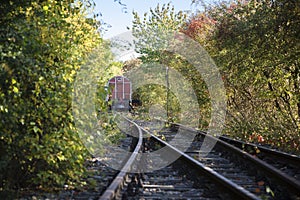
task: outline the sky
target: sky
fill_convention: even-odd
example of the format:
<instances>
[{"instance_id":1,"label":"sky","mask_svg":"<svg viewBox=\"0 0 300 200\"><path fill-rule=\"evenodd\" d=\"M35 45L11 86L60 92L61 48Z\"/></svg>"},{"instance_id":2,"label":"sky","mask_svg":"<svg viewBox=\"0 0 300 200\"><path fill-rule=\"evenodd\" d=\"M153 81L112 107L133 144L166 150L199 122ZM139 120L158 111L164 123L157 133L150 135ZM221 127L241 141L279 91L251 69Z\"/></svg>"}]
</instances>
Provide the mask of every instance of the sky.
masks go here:
<instances>
[{"instance_id":1,"label":"sky","mask_svg":"<svg viewBox=\"0 0 300 200\"><path fill-rule=\"evenodd\" d=\"M95 13L101 13L100 20L106 23L112 27L104 26L107 31L103 31L103 37L106 39L116 36L129 30L125 27L131 27L133 18L132 11L138 12L139 16L143 16L144 13L147 12L149 13L150 8L155 8L159 2L160 5L166 4L170 2L174 7L177 12L181 10L184 11L189 11L193 12L197 10L197 6L191 4L191 0L121 0L121 2L127 6L125 7L119 4L119 0L116 1L112 0L93 0L96 4Z\"/></svg>"}]
</instances>

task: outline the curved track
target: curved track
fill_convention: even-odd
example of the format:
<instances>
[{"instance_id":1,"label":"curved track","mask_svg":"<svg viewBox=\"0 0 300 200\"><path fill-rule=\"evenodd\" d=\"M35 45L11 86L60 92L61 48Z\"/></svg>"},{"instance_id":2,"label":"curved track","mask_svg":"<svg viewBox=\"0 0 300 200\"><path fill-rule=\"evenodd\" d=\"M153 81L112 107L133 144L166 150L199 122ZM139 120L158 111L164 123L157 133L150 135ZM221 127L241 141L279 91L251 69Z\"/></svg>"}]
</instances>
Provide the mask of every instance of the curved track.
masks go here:
<instances>
[{"instance_id":1,"label":"curved track","mask_svg":"<svg viewBox=\"0 0 300 200\"><path fill-rule=\"evenodd\" d=\"M185 152L191 156L198 159L202 163L208 167L210 167L225 177L263 199L300 199L300 185L299 181L295 179L299 171L299 164L297 168L298 156L277 152L263 148L258 149L263 153L259 157L251 155L244 151L219 139L206 135L206 133L197 131L194 129L177 124L175 124L176 129L180 129L186 131L186 134L194 134L195 138L196 138L190 146ZM176 131L165 130L160 132L160 136L173 143L181 143L185 142L179 140L174 137L177 133ZM200 155L208 153L200 151L204 138L216 144L214 148L205 157ZM291 167L285 167L285 172L277 169L279 161L282 165ZM275 155L274 157L269 156L268 152ZM264 158L263 160L258 158L260 157ZM235 143L237 145L236 140Z\"/></svg>"},{"instance_id":2,"label":"curved track","mask_svg":"<svg viewBox=\"0 0 300 200\"><path fill-rule=\"evenodd\" d=\"M157 135L153 135L151 132L140 127L135 123L127 119L131 123L137 128L138 134L137 146L125 165L118 175L103 194L100 199L203 199L300 199L300 183L293 177L289 176L262 160L228 143L223 141L196 131L187 127L183 127L185 135L191 135L196 138L188 148L184 152L179 150L181 145L185 142L184 138L176 137L177 131L163 130ZM131 174L127 173L134 164L134 160L139 157L146 165L152 165L154 158L148 157L143 158L141 151L146 152L155 151L162 148L167 148L170 156L175 156L180 157L176 161L161 169L147 173ZM209 152L199 151L205 137L216 143L215 147ZM162 155L155 160L159 162L157 159L165 159L167 155ZM138 122L139 125L148 126L143 122Z\"/></svg>"},{"instance_id":3,"label":"curved track","mask_svg":"<svg viewBox=\"0 0 300 200\"><path fill-rule=\"evenodd\" d=\"M128 177L128 173L132 167L133 166L138 154L142 147L143 138L142 137L142 132L139 126L133 122L131 121L132 124L137 128L137 132L138 140L134 149L134 150L131 155L126 162L123 167L111 183L108 187L104 192L100 198L101 200L116 199L120 198L120 193L125 182L127 177Z\"/></svg>"}]
</instances>

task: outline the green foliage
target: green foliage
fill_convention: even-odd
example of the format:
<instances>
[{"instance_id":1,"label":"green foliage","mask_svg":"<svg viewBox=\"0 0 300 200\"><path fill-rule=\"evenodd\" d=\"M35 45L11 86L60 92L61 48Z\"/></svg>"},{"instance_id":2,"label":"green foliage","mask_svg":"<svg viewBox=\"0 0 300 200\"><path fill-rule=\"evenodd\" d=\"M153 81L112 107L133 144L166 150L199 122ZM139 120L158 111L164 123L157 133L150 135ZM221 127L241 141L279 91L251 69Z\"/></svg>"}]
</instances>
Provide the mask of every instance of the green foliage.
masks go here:
<instances>
[{"instance_id":1,"label":"green foliage","mask_svg":"<svg viewBox=\"0 0 300 200\"><path fill-rule=\"evenodd\" d=\"M194 91L196 91L200 109L200 128L207 127L210 117L210 98L205 84L200 75L184 58L165 51L167 44L159 42L168 40L168 33L175 31L180 31L191 37L205 47L216 63L220 70L225 84L228 101L226 127L225 132L239 138L256 142L267 143L284 150L299 151L300 147L300 76L299 63L300 43L299 32L300 28L299 19L300 4L296 0L262 1L234 1L230 3L222 3L209 6L203 1L191 1L205 6L205 11L196 14L187 20L174 12L170 6L160 8L159 6L154 10L150 10L150 16L145 14L143 20L134 12L133 33L136 38L137 50L144 55L140 58L144 63L155 62L174 68L182 74L192 85ZM146 95L150 90L144 90Z\"/></svg>"},{"instance_id":2,"label":"green foliage","mask_svg":"<svg viewBox=\"0 0 300 200\"><path fill-rule=\"evenodd\" d=\"M44 0L46 1L12 1L2 2L0 8L1 17L0 22L1 31L0 60L0 131L0 190L13 189L24 187L33 187L46 188L52 186L60 186L65 183L72 185L77 185L84 170L83 165L87 152L78 137L73 121L71 110L71 100L72 88L76 73L85 60L87 53L102 42L101 38L97 32L98 24L95 20L86 17L87 8L81 2Z\"/></svg>"},{"instance_id":3,"label":"green foliage","mask_svg":"<svg viewBox=\"0 0 300 200\"><path fill-rule=\"evenodd\" d=\"M172 33L178 30L184 22L186 18L186 14L181 11L177 13L175 13L173 5L172 7L170 3L168 5L164 4L160 7L159 3L155 9L150 9L150 15L147 19L148 14L145 13L142 20L138 15L137 12L133 12L134 19L133 22L133 26L132 30L133 36L139 39L135 41L135 45L137 53L146 54L148 58L149 56L156 57L158 61L159 54L162 52L158 52L165 50L168 45L168 37L173 36Z\"/></svg>"},{"instance_id":4,"label":"green foliage","mask_svg":"<svg viewBox=\"0 0 300 200\"><path fill-rule=\"evenodd\" d=\"M213 46L210 51L218 65L222 69L229 99L228 108L227 133L234 134L247 140L255 138L254 141L265 142L281 148L293 151L299 150L300 128L300 104L299 87L300 83L299 62L299 27L299 3L296 1L279 0L281 1L252 1L243 4L238 1L229 5L220 6L210 10L207 14L217 22L214 34L210 39L211 46Z\"/></svg>"},{"instance_id":5,"label":"green foliage","mask_svg":"<svg viewBox=\"0 0 300 200\"><path fill-rule=\"evenodd\" d=\"M113 58L112 53L108 50L110 44L107 42L103 42L102 45L94 49L89 55L87 61L82 66L80 70L77 74L76 80L74 83L74 90L72 102L73 114L75 124L79 134L79 136L89 152L95 156L103 155L105 145L113 143L117 143L120 136L120 132L114 120L115 116L111 114L107 114L108 110L108 106L105 100L109 91L104 90L107 83L110 78L121 73L121 63L117 62L113 62Z\"/></svg>"},{"instance_id":6,"label":"green foliage","mask_svg":"<svg viewBox=\"0 0 300 200\"><path fill-rule=\"evenodd\" d=\"M182 57L171 52L166 51L170 44L171 39L174 37L174 33L183 31L183 27L186 22L187 16L181 11L177 13L174 12L174 8L168 4L161 7L158 5L154 10L150 9L150 15L147 19L148 14L144 13L144 18L142 19L134 12L133 30L132 28L133 34L137 39L135 42L136 50L143 54L140 58L143 63L156 63L159 65L168 66L181 74L190 84L185 85L181 82L175 83L179 80L172 81L173 84L181 84L178 88L192 88L197 97L200 111L199 114L201 119L200 124L201 128L206 128L209 122L210 113L208 91L201 76L197 70ZM143 101L147 103L145 110L147 111L151 104L155 103L155 98L159 97L157 101L167 110L168 105L169 114L168 119L172 121L177 121L180 117L177 115L181 112L182 117L185 115L190 115L187 110L180 108L178 102L183 101L170 92L170 97L167 103L166 93L166 89L159 86L148 85L141 89L138 92ZM190 99L183 99L188 102ZM150 94L156 94L152 97Z\"/></svg>"},{"instance_id":7,"label":"green foliage","mask_svg":"<svg viewBox=\"0 0 300 200\"><path fill-rule=\"evenodd\" d=\"M167 115L166 110L167 112L167 89L164 87L160 85L153 84L149 84L137 89L133 95L133 99L138 99L142 101L140 102L143 102L142 106L137 108L136 112L142 114L148 113L146 114L148 115L142 116L146 119L150 119L152 117L161 117L164 119ZM169 105L168 111L169 116L168 116L170 120L174 120L178 119L180 111L180 106L178 100L174 94L170 91L169 90L168 103L168 107ZM152 114L153 116L150 115Z\"/></svg>"}]
</instances>

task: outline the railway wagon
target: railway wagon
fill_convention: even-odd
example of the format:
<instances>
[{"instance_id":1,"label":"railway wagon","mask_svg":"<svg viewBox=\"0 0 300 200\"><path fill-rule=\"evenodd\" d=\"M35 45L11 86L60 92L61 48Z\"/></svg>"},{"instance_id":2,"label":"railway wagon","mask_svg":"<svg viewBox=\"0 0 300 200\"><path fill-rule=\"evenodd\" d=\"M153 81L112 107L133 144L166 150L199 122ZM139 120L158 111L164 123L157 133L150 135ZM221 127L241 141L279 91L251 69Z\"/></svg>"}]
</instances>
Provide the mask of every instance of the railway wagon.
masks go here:
<instances>
[{"instance_id":1,"label":"railway wagon","mask_svg":"<svg viewBox=\"0 0 300 200\"><path fill-rule=\"evenodd\" d=\"M131 107L132 89L132 85L129 79L123 76L115 76L109 80L106 87L108 88L108 94L106 98L107 103L108 101L109 108L110 110L123 111L130 111Z\"/></svg>"}]
</instances>

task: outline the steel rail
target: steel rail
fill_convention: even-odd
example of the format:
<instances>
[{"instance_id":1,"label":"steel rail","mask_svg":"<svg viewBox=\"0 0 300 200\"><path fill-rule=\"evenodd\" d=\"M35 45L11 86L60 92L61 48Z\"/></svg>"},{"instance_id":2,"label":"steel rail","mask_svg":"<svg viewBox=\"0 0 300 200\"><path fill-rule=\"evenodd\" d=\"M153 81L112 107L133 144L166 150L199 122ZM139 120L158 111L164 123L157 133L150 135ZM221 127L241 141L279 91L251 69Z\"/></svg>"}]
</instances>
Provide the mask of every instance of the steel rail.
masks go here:
<instances>
[{"instance_id":1,"label":"steel rail","mask_svg":"<svg viewBox=\"0 0 300 200\"><path fill-rule=\"evenodd\" d=\"M273 149L251 143L242 141L240 140L230 138L226 136L221 136L218 138L233 145L241 149L251 147L253 150L258 149L260 152L265 153L273 157L275 157L281 160L283 160L294 165L299 166L300 166L300 157L296 155L291 154Z\"/></svg>"},{"instance_id":2,"label":"steel rail","mask_svg":"<svg viewBox=\"0 0 300 200\"><path fill-rule=\"evenodd\" d=\"M138 154L142 147L143 138L142 133L143 135L142 131L138 125L134 122L123 116L125 119L126 120L134 125L138 130L139 134L138 138L138 142L134 150L129 158L121 170L99 199L102 200L110 200L115 199L123 185L130 170Z\"/></svg>"},{"instance_id":3,"label":"steel rail","mask_svg":"<svg viewBox=\"0 0 300 200\"><path fill-rule=\"evenodd\" d=\"M179 154L178 158L179 157L183 159L188 163L193 166L193 170L194 169L203 175L203 174L207 176L211 179L213 180L223 187L225 187L230 191L232 192L235 197L235 198L242 199L247 199L256 200L261 199L255 195L237 184L221 175L212 169L206 166L197 160L193 158L164 141L154 135L148 131L141 127L141 128L144 132L148 134L156 141L163 145L163 146L168 148L176 154Z\"/></svg>"},{"instance_id":4,"label":"steel rail","mask_svg":"<svg viewBox=\"0 0 300 200\"><path fill-rule=\"evenodd\" d=\"M179 126L184 129L193 132L198 133L215 141L227 150L240 155L243 159L250 162L256 167L262 170L271 177L277 179L280 183L281 185L285 186L288 190L292 191L299 196L300 192L300 182L298 181L294 178L284 173L278 169L267 163L258 158L257 158L242 150L222 140L210 135L206 134L206 132L200 131L190 127L188 127L178 123L171 123L178 126Z\"/></svg>"}]
</instances>

